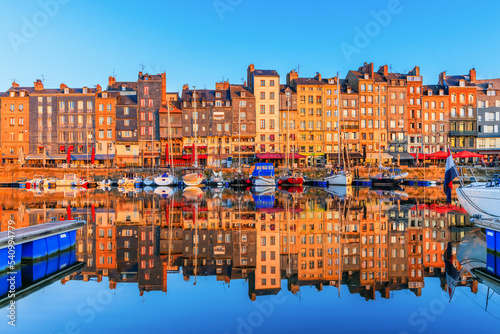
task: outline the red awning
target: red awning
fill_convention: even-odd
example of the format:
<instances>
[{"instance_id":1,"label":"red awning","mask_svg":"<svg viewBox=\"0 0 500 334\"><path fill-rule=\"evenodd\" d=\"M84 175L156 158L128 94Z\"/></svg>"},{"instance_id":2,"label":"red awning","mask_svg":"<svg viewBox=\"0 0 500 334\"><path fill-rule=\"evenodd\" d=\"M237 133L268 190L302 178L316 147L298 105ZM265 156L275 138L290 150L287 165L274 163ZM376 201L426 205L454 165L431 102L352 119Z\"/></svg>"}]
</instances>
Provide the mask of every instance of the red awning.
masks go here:
<instances>
[{"instance_id":1,"label":"red awning","mask_svg":"<svg viewBox=\"0 0 500 334\"><path fill-rule=\"evenodd\" d=\"M276 137L272 134L271 136L270 134L270 140L274 140L275 138Z\"/></svg>"},{"instance_id":2,"label":"red awning","mask_svg":"<svg viewBox=\"0 0 500 334\"><path fill-rule=\"evenodd\" d=\"M412 156L416 159L422 160L423 159L428 159L428 154L426 155L427 154L417 153L419 154L415 153L410 153L411 157Z\"/></svg>"},{"instance_id":3,"label":"red awning","mask_svg":"<svg viewBox=\"0 0 500 334\"><path fill-rule=\"evenodd\" d=\"M473 152L466 151L462 151L462 152L457 153L453 155L453 158L484 158L484 155L475 153Z\"/></svg>"},{"instance_id":4,"label":"red awning","mask_svg":"<svg viewBox=\"0 0 500 334\"><path fill-rule=\"evenodd\" d=\"M440 151L429 154L426 156L430 159L446 159L448 157L448 153L443 151Z\"/></svg>"},{"instance_id":5,"label":"red awning","mask_svg":"<svg viewBox=\"0 0 500 334\"><path fill-rule=\"evenodd\" d=\"M281 154L277 153L264 153L260 154L256 154L257 159L282 159Z\"/></svg>"}]
</instances>

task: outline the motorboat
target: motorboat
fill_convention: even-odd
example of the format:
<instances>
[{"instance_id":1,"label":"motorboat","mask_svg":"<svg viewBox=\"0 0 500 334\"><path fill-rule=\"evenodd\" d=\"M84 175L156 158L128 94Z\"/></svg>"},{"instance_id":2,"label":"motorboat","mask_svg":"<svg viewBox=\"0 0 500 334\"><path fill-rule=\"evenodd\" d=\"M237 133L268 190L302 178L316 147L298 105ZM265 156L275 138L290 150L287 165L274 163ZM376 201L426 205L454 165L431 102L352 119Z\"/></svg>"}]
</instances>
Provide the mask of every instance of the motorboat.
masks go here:
<instances>
[{"instance_id":1,"label":"motorboat","mask_svg":"<svg viewBox=\"0 0 500 334\"><path fill-rule=\"evenodd\" d=\"M336 171L332 170L331 174L325 177L324 178L325 183L326 182L328 186L342 186L351 185L353 180L353 178L352 174L348 171L344 170Z\"/></svg>"},{"instance_id":2,"label":"motorboat","mask_svg":"<svg viewBox=\"0 0 500 334\"><path fill-rule=\"evenodd\" d=\"M167 172L165 172L160 174L154 178L154 183L159 186L168 186L174 184L175 179L173 175Z\"/></svg>"},{"instance_id":3,"label":"motorboat","mask_svg":"<svg viewBox=\"0 0 500 334\"><path fill-rule=\"evenodd\" d=\"M154 177L152 176L146 176L148 177L144 178L143 182L144 186L151 186L155 185Z\"/></svg>"},{"instance_id":4,"label":"motorboat","mask_svg":"<svg viewBox=\"0 0 500 334\"><path fill-rule=\"evenodd\" d=\"M304 178L300 175L296 173L292 172L290 172L285 175L279 178L278 183L279 186L286 187L302 187L302 186L304 182Z\"/></svg>"},{"instance_id":5,"label":"motorboat","mask_svg":"<svg viewBox=\"0 0 500 334\"><path fill-rule=\"evenodd\" d=\"M217 186L217 187L221 187L225 185L225 182L222 176L222 171L218 172L212 171L213 174L209 181L210 184L213 184Z\"/></svg>"},{"instance_id":6,"label":"motorboat","mask_svg":"<svg viewBox=\"0 0 500 334\"><path fill-rule=\"evenodd\" d=\"M500 218L500 179L497 173L492 180L485 182L476 182L466 185L462 185L456 189L457 198L464 209L471 215L481 216L483 218Z\"/></svg>"},{"instance_id":7,"label":"motorboat","mask_svg":"<svg viewBox=\"0 0 500 334\"><path fill-rule=\"evenodd\" d=\"M110 179L108 178L98 182L98 186L103 187L111 187L113 183L114 182Z\"/></svg>"},{"instance_id":8,"label":"motorboat","mask_svg":"<svg viewBox=\"0 0 500 334\"><path fill-rule=\"evenodd\" d=\"M65 174L63 178L64 179L59 179L55 181L56 186L59 187L71 187L75 186L88 187L89 183L88 181L83 179L84 178L78 178L76 174Z\"/></svg>"},{"instance_id":9,"label":"motorboat","mask_svg":"<svg viewBox=\"0 0 500 334\"><path fill-rule=\"evenodd\" d=\"M183 183L187 186L197 186L201 184L204 180L203 173L200 171L195 171L186 174L182 177ZM185 170L188 171L190 170Z\"/></svg>"},{"instance_id":10,"label":"motorboat","mask_svg":"<svg viewBox=\"0 0 500 334\"><path fill-rule=\"evenodd\" d=\"M400 173L395 170L388 167L379 166L380 171L377 175L370 177L371 184L372 188L382 188L389 189L398 188L404 181L408 174L407 172L403 173Z\"/></svg>"},{"instance_id":11,"label":"motorboat","mask_svg":"<svg viewBox=\"0 0 500 334\"><path fill-rule=\"evenodd\" d=\"M274 165L270 163L256 163L253 170L251 178L251 182L253 186L262 187L267 187L271 186L271 187L276 185L275 173L274 169Z\"/></svg>"},{"instance_id":12,"label":"motorboat","mask_svg":"<svg viewBox=\"0 0 500 334\"><path fill-rule=\"evenodd\" d=\"M121 187L141 187L143 182L142 178L143 177L129 173L125 175L125 176L118 180L118 186Z\"/></svg>"},{"instance_id":13,"label":"motorboat","mask_svg":"<svg viewBox=\"0 0 500 334\"><path fill-rule=\"evenodd\" d=\"M352 195L352 187L343 185L340 185L336 186L329 186L325 188L326 192L332 195L337 197L342 198Z\"/></svg>"}]
</instances>

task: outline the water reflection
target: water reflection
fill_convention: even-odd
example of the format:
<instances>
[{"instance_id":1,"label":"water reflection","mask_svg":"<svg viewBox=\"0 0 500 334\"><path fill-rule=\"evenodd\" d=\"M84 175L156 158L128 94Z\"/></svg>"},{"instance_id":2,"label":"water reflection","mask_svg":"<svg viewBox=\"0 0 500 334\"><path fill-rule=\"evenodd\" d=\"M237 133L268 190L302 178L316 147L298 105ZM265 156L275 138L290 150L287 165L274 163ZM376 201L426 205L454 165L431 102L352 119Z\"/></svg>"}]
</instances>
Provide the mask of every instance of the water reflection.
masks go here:
<instances>
[{"instance_id":1,"label":"water reflection","mask_svg":"<svg viewBox=\"0 0 500 334\"><path fill-rule=\"evenodd\" d=\"M442 289L446 291L444 252L448 243L456 246L471 227L466 213L459 207L444 205L441 190L416 188L400 192L372 192L365 188L354 188L339 195L339 189L308 189L304 192L283 192L273 188L241 192L204 190L187 188L183 191L159 188L146 192L122 189L55 192L40 195L23 190L3 190L2 232L6 230L8 219L16 220L17 228L43 223L54 217L61 219L79 216L89 222L77 235L76 260L85 263L85 267L69 279L86 281L108 277L110 290L123 282L137 284L141 295L145 291L167 291L167 273L177 273L194 284L199 276L215 276L217 280L229 284L233 280L245 279L248 283L248 295L251 300L285 289L296 295L302 287L314 285L320 291L325 285L337 287L338 294L357 294L368 300L377 298L377 291L382 298L390 298L391 291L408 289L419 297L425 285L424 277L435 277L441 280Z\"/></svg>"}]
</instances>

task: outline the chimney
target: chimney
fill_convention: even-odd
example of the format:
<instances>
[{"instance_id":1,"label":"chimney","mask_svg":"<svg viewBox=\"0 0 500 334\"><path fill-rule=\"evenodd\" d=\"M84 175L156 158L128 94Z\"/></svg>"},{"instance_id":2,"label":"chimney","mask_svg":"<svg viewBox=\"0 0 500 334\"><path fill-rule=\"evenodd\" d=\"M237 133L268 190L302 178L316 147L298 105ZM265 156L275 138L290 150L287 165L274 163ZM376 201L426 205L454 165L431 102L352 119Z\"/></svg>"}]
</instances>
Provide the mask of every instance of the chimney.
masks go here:
<instances>
[{"instance_id":1,"label":"chimney","mask_svg":"<svg viewBox=\"0 0 500 334\"><path fill-rule=\"evenodd\" d=\"M12 86L13 87L19 87L19 84L15 81L13 81Z\"/></svg>"},{"instance_id":2,"label":"chimney","mask_svg":"<svg viewBox=\"0 0 500 334\"><path fill-rule=\"evenodd\" d=\"M229 89L229 81L225 81L224 84L224 88L225 90Z\"/></svg>"},{"instance_id":3,"label":"chimney","mask_svg":"<svg viewBox=\"0 0 500 334\"><path fill-rule=\"evenodd\" d=\"M43 90L44 88L42 81L39 79L37 79L34 83L34 89L38 91L39 90Z\"/></svg>"},{"instance_id":4,"label":"chimney","mask_svg":"<svg viewBox=\"0 0 500 334\"><path fill-rule=\"evenodd\" d=\"M96 86L97 93L101 93L102 92L102 88L98 83Z\"/></svg>"},{"instance_id":5,"label":"chimney","mask_svg":"<svg viewBox=\"0 0 500 334\"><path fill-rule=\"evenodd\" d=\"M420 70L419 66L415 66L413 70L413 75L418 76L420 76Z\"/></svg>"},{"instance_id":6,"label":"chimney","mask_svg":"<svg viewBox=\"0 0 500 334\"><path fill-rule=\"evenodd\" d=\"M161 79L162 81L161 86L162 92L161 101L162 105L166 104L167 100L166 93L166 73L164 72L162 73L161 74Z\"/></svg>"},{"instance_id":7,"label":"chimney","mask_svg":"<svg viewBox=\"0 0 500 334\"><path fill-rule=\"evenodd\" d=\"M388 65L384 65L380 67L378 72L384 75L385 76L389 75L388 74Z\"/></svg>"},{"instance_id":8,"label":"chimney","mask_svg":"<svg viewBox=\"0 0 500 334\"><path fill-rule=\"evenodd\" d=\"M67 85L66 85L63 83L61 83L60 86L60 90L63 91L64 91L65 88L68 88Z\"/></svg>"},{"instance_id":9,"label":"chimney","mask_svg":"<svg viewBox=\"0 0 500 334\"><path fill-rule=\"evenodd\" d=\"M444 71L440 73L439 76L439 85L444 85L444 81L446 80L446 71Z\"/></svg>"},{"instance_id":10,"label":"chimney","mask_svg":"<svg viewBox=\"0 0 500 334\"><path fill-rule=\"evenodd\" d=\"M318 72L316 72L316 74L314 78L319 81L321 81L321 74Z\"/></svg>"},{"instance_id":11,"label":"chimney","mask_svg":"<svg viewBox=\"0 0 500 334\"><path fill-rule=\"evenodd\" d=\"M472 68L469 72L469 74L470 82L475 84L476 80L476 72L475 68Z\"/></svg>"},{"instance_id":12,"label":"chimney","mask_svg":"<svg viewBox=\"0 0 500 334\"><path fill-rule=\"evenodd\" d=\"M250 64L247 69L247 82L249 86L252 90L253 92L253 87L252 74L255 70L255 68L254 64Z\"/></svg>"},{"instance_id":13,"label":"chimney","mask_svg":"<svg viewBox=\"0 0 500 334\"><path fill-rule=\"evenodd\" d=\"M374 76L374 66L372 61L369 65L369 70L370 78L372 78L373 80Z\"/></svg>"},{"instance_id":14,"label":"chimney","mask_svg":"<svg viewBox=\"0 0 500 334\"><path fill-rule=\"evenodd\" d=\"M138 76L140 79L143 75L143 72L141 71L139 71Z\"/></svg>"},{"instance_id":15,"label":"chimney","mask_svg":"<svg viewBox=\"0 0 500 334\"><path fill-rule=\"evenodd\" d=\"M216 82L215 86L215 90L224 90L224 82Z\"/></svg>"},{"instance_id":16,"label":"chimney","mask_svg":"<svg viewBox=\"0 0 500 334\"><path fill-rule=\"evenodd\" d=\"M290 86L293 80L298 79L298 73L296 71L292 70L287 75L286 81L288 86Z\"/></svg>"},{"instance_id":17,"label":"chimney","mask_svg":"<svg viewBox=\"0 0 500 334\"><path fill-rule=\"evenodd\" d=\"M116 78L114 76L110 76L108 79L108 86L112 86L115 82L116 84Z\"/></svg>"},{"instance_id":18,"label":"chimney","mask_svg":"<svg viewBox=\"0 0 500 334\"><path fill-rule=\"evenodd\" d=\"M183 92L185 90L189 90L189 85L188 84L184 84L182 90L183 88Z\"/></svg>"}]
</instances>

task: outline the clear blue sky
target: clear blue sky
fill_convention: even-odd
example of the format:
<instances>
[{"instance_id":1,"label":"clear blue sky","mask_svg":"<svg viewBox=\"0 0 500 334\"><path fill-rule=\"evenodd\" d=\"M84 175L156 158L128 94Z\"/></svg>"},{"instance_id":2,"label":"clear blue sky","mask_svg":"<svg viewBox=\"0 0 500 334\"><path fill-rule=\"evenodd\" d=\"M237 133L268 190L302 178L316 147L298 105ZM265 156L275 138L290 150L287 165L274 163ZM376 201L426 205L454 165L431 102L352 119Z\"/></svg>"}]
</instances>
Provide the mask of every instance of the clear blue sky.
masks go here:
<instances>
[{"instance_id":1,"label":"clear blue sky","mask_svg":"<svg viewBox=\"0 0 500 334\"><path fill-rule=\"evenodd\" d=\"M256 68L277 70L284 82L286 73L300 64L300 76L311 77L318 71L324 76L334 76L338 70L343 78L349 69L357 69L364 62L374 62L376 69L382 64L391 64L393 71L408 71L415 65L419 65L426 84L436 83L439 72L446 70L448 74L465 74L474 65L480 78L500 77L497 56L500 52L500 45L496 39L500 32L498 17L500 1L465 1L441 2L425 0L343 1L320 0L314 1L223 0L202 0L182 1L168 0L146 1L128 1L26 0L21 4L15 1L3 2L0 17L0 92L8 89L14 77L21 85L32 85L33 81L44 76L46 87L58 87L62 81L73 87L105 85L114 68L118 80L135 80L143 62L146 72L167 72L167 91L179 91L184 83L210 88L224 77L232 83L241 83L249 63L255 63ZM379 24L372 13L390 8L394 11ZM369 40L356 39L358 29L370 32ZM42 3L62 2L57 9L44 10ZM353 48L348 58L341 46ZM28 29L32 24L37 30Z\"/></svg>"}]
</instances>

